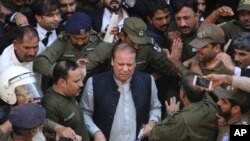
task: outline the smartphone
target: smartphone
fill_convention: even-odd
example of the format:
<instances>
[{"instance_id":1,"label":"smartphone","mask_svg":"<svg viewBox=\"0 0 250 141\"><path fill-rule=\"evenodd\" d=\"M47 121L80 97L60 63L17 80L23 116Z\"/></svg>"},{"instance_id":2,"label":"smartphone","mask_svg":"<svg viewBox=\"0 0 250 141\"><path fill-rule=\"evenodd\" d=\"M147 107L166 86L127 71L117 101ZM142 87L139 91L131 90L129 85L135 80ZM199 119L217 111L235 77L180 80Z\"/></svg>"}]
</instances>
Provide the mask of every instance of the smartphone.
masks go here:
<instances>
[{"instance_id":1,"label":"smartphone","mask_svg":"<svg viewBox=\"0 0 250 141\"><path fill-rule=\"evenodd\" d=\"M195 76L193 80L193 85L201 87L208 89L211 89L212 87L212 81L206 79L200 76L195 75Z\"/></svg>"}]
</instances>

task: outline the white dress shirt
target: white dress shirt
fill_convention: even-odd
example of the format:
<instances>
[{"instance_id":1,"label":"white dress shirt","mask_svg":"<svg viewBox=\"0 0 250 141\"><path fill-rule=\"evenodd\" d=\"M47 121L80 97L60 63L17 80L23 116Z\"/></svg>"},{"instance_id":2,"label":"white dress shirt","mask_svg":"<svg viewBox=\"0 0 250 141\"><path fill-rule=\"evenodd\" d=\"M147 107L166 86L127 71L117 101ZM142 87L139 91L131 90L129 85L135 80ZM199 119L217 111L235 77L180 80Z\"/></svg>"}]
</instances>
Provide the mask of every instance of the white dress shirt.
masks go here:
<instances>
[{"instance_id":1,"label":"white dress shirt","mask_svg":"<svg viewBox=\"0 0 250 141\"><path fill-rule=\"evenodd\" d=\"M41 41L46 37L46 33L49 32L43 28L42 28L38 23L36 28L39 36L39 37L41 44L42 42ZM51 32L52 32L49 36L47 45L45 46L48 47L57 39L57 37L56 30L52 30Z\"/></svg>"},{"instance_id":2,"label":"white dress shirt","mask_svg":"<svg viewBox=\"0 0 250 141\"><path fill-rule=\"evenodd\" d=\"M110 23L112 13L110 13L110 12L106 7L104 10L102 22L101 32L105 33L106 32L105 30L107 26L108 24L109 26L109 21ZM121 7L122 11L123 17L119 22L118 25L119 29L119 33L120 32L123 26L124 22L124 20L128 17L128 13L122 8Z\"/></svg>"},{"instance_id":3,"label":"white dress shirt","mask_svg":"<svg viewBox=\"0 0 250 141\"><path fill-rule=\"evenodd\" d=\"M130 87L130 79L124 84L123 84L119 81L115 79L116 82L118 86L118 90L120 93L120 97L117 106L113 121L112 128L111 127L110 137L109 141L135 141L136 139L136 112L132 95ZM91 135L94 135L97 131L101 131L100 130L94 122L92 118L94 109L94 102L93 87L92 78L93 77L89 78L86 84L82 97L80 101L80 105L83 109L83 113L86 124ZM158 121L160 120L161 116L161 105L158 99L157 94L157 89L153 78L151 75L151 98L150 105L149 120Z\"/></svg>"}]
</instances>

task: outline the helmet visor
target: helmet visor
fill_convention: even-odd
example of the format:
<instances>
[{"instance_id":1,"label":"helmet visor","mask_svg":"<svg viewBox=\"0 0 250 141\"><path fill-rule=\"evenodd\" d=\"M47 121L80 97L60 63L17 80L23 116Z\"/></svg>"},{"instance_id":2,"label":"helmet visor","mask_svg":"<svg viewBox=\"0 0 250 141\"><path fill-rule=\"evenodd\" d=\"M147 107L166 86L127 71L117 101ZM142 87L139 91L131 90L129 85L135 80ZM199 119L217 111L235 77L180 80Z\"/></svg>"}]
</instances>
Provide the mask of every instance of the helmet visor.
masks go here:
<instances>
[{"instance_id":1,"label":"helmet visor","mask_svg":"<svg viewBox=\"0 0 250 141\"><path fill-rule=\"evenodd\" d=\"M29 98L33 99L34 100L41 100L41 99L43 96L42 92L40 88L37 83L30 83L28 84L20 85L15 88L15 93L17 96L21 96L19 95L23 96L28 99Z\"/></svg>"}]
</instances>

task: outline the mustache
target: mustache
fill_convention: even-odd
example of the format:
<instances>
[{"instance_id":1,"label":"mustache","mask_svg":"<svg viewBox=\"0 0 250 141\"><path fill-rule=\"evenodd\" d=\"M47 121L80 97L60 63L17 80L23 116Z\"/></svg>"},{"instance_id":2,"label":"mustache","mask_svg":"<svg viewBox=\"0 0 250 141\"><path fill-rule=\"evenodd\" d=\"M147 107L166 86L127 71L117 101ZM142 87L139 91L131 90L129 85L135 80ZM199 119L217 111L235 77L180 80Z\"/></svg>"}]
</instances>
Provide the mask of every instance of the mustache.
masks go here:
<instances>
[{"instance_id":1,"label":"mustache","mask_svg":"<svg viewBox=\"0 0 250 141\"><path fill-rule=\"evenodd\" d=\"M116 0L111 0L110 3L117 2L115 3L120 3Z\"/></svg>"},{"instance_id":2,"label":"mustache","mask_svg":"<svg viewBox=\"0 0 250 141\"><path fill-rule=\"evenodd\" d=\"M180 29L185 29L190 27L187 26L182 26L184 27L180 27Z\"/></svg>"}]
</instances>

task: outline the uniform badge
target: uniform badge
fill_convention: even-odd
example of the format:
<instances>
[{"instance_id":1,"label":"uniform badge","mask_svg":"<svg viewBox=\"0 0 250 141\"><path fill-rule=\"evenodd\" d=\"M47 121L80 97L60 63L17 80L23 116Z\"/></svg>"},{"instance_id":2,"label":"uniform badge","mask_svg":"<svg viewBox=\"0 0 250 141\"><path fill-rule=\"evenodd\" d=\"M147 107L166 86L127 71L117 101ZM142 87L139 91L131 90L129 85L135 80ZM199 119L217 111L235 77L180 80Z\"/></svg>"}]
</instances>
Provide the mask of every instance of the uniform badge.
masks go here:
<instances>
[{"instance_id":1,"label":"uniform badge","mask_svg":"<svg viewBox=\"0 0 250 141\"><path fill-rule=\"evenodd\" d=\"M155 43L153 48L158 52L161 52L162 51L161 47L157 44Z\"/></svg>"},{"instance_id":2,"label":"uniform badge","mask_svg":"<svg viewBox=\"0 0 250 141\"><path fill-rule=\"evenodd\" d=\"M206 32L202 30L203 31L199 31L197 34L197 37L202 38L206 35Z\"/></svg>"},{"instance_id":3,"label":"uniform badge","mask_svg":"<svg viewBox=\"0 0 250 141\"><path fill-rule=\"evenodd\" d=\"M242 3L248 5L250 4L250 0L242 0Z\"/></svg>"},{"instance_id":4,"label":"uniform badge","mask_svg":"<svg viewBox=\"0 0 250 141\"><path fill-rule=\"evenodd\" d=\"M85 30L84 29L80 29L80 33L81 35L85 34Z\"/></svg>"},{"instance_id":5,"label":"uniform badge","mask_svg":"<svg viewBox=\"0 0 250 141\"><path fill-rule=\"evenodd\" d=\"M138 35L141 36L145 35L144 34L144 31L142 30L140 31L139 31Z\"/></svg>"}]
</instances>

